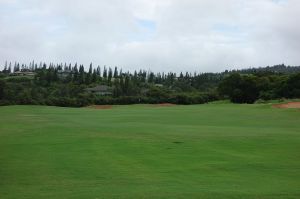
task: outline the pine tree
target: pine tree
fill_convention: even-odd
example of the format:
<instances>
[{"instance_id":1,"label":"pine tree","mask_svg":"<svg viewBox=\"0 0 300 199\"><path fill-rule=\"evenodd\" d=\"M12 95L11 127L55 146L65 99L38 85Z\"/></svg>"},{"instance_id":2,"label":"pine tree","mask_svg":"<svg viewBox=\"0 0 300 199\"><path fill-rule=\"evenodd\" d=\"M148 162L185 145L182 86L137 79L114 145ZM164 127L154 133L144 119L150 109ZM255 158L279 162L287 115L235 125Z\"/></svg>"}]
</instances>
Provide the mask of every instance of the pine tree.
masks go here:
<instances>
[{"instance_id":1,"label":"pine tree","mask_svg":"<svg viewBox=\"0 0 300 199\"><path fill-rule=\"evenodd\" d=\"M106 79L107 77L107 71L106 66L104 66L103 73L103 78Z\"/></svg>"},{"instance_id":2,"label":"pine tree","mask_svg":"<svg viewBox=\"0 0 300 199\"><path fill-rule=\"evenodd\" d=\"M84 66L82 65L80 65L79 70L79 83L82 84L85 82L85 77Z\"/></svg>"},{"instance_id":3,"label":"pine tree","mask_svg":"<svg viewBox=\"0 0 300 199\"><path fill-rule=\"evenodd\" d=\"M120 79L116 78L118 79L115 79L114 84L113 96L116 97L120 97L118 96L122 95L122 91L120 83Z\"/></svg>"},{"instance_id":4,"label":"pine tree","mask_svg":"<svg viewBox=\"0 0 300 199\"><path fill-rule=\"evenodd\" d=\"M76 63L73 69L74 73L74 76L73 81L76 82L78 81L79 75L77 65L77 63Z\"/></svg>"},{"instance_id":5,"label":"pine tree","mask_svg":"<svg viewBox=\"0 0 300 199\"><path fill-rule=\"evenodd\" d=\"M10 61L7 73L10 74L11 73L12 65Z\"/></svg>"},{"instance_id":6,"label":"pine tree","mask_svg":"<svg viewBox=\"0 0 300 199\"><path fill-rule=\"evenodd\" d=\"M116 78L118 77L118 70L116 66L115 68L113 77Z\"/></svg>"},{"instance_id":7,"label":"pine tree","mask_svg":"<svg viewBox=\"0 0 300 199\"><path fill-rule=\"evenodd\" d=\"M101 69L99 65L97 68L97 76L101 77Z\"/></svg>"},{"instance_id":8,"label":"pine tree","mask_svg":"<svg viewBox=\"0 0 300 199\"><path fill-rule=\"evenodd\" d=\"M92 75L93 71L92 63L91 62L89 69L86 80L86 84L90 84L92 80L90 79L92 79Z\"/></svg>"},{"instance_id":9,"label":"pine tree","mask_svg":"<svg viewBox=\"0 0 300 199\"><path fill-rule=\"evenodd\" d=\"M93 71L92 78L91 82L94 83L98 82L97 81L97 72L95 68Z\"/></svg>"},{"instance_id":10,"label":"pine tree","mask_svg":"<svg viewBox=\"0 0 300 199\"><path fill-rule=\"evenodd\" d=\"M15 62L13 70L13 72L16 72L17 70L17 63Z\"/></svg>"},{"instance_id":11,"label":"pine tree","mask_svg":"<svg viewBox=\"0 0 300 199\"><path fill-rule=\"evenodd\" d=\"M149 84L150 83L153 83L154 82L154 78L155 76L153 72L150 72L148 79Z\"/></svg>"},{"instance_id":12,"label":"pine tree","mask_svg":"<svg viewBox=\"0 0 300 199\"><path fill-rule=\"evenodd\" d=\"M108 73L108 77L107 81L109 86L111 86L111 81L112 77L113 73L112 75L112 70L110 67Z\"/></svg>"}]
</instances>

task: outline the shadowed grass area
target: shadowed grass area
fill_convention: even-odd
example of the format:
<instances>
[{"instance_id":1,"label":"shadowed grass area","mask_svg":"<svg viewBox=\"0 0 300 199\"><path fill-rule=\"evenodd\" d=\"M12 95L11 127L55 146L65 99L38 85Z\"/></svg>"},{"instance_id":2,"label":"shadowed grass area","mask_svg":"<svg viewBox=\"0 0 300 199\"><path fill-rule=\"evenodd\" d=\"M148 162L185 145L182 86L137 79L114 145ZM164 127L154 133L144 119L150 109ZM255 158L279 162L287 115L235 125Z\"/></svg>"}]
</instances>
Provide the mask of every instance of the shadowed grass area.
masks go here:
<instances>
[{"instance_id":1,"label":"shadowed grass area","mask_svg":"<svg viewBox=\"0 0 300 199\"><path fill-rule=\"evenodd\" d=\"M268 105L209 104L205 105L163 107L153 107L148 105L116 106L107 110L65 108L34 106L20 106L0 107L0 198L139 198L177 198L230 199L246 198L269 199L300 198L300 111L293 109L275 109Z\"/></svg>"}]
</instances>

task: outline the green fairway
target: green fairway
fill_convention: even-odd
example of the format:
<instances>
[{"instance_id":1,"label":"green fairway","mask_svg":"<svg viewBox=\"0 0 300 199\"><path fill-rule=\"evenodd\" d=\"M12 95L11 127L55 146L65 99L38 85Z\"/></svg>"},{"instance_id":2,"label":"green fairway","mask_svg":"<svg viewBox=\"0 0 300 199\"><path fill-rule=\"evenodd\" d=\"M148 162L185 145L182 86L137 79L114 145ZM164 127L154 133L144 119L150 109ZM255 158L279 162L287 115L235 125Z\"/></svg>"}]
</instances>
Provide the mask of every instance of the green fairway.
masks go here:
<instances>
[{"instance_id":1,"label":"green fairway","mask_svg":"<svg viewBox=\"0 0 300 199\"><path fill-rule=\"evenodd\" d=\"M83 108L66 108L35 106L20 106L0 107L0 199L10 198L23 199L59 198L63 199L74 198L190 198L215 199L300 199L300 111L295 109L277 109L267 105L208 104L204 105L161 107L155 107L148 105L116 106L112 109L102 110Z\"/></svg>"}]
</instances>

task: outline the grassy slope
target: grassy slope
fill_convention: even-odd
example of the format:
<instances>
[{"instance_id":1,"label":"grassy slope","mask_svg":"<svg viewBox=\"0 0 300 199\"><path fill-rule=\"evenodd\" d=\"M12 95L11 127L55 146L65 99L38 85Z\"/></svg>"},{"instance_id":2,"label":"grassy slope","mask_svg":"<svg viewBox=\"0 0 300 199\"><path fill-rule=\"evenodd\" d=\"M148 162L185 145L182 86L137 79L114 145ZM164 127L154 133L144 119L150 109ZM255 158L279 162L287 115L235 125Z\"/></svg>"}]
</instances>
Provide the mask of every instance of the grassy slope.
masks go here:
<instances>
[{"instance_id":1,"label":"grassy slope","mask_svg":"<svg viewBox=\"0 0 300 199\"><path fill-rule=\"evenodd\" d=\"M212 105L185 106L154 108L146 105L122 106L109 110L76 109L30 106L0 107L0 198L138 198L221 198L255 198L259 199L300 198L300 112L296 110L273 109L268 105L254 105L210 104Z\"/></svg>"}]
</instances>

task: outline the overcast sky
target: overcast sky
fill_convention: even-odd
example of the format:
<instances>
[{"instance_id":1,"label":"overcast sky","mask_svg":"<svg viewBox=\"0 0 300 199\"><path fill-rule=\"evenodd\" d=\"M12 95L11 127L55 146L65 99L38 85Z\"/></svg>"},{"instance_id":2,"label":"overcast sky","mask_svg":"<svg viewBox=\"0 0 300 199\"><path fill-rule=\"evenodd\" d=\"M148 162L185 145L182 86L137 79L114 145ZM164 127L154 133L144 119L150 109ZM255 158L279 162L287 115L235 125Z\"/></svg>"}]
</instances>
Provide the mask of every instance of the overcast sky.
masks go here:
<instances>
[{"instance_id":1,"label":"overcast sky","mask_svg":"<svg viewBox=\"0 0 300 199\"><path fill-rule=\"evenodd\" d=\"M300 65L300 0L49 0L45 1L37 0L0 0L0 62L3 66L5 61L16 61L28 63L32 60L50 62L67 62L87 64L92 62L96 65L118 66L128 70L143 68L155 71L182 71L215 72L227 69L254 67L284 63L288 65Z\"/></svg>"}]
</instances>

